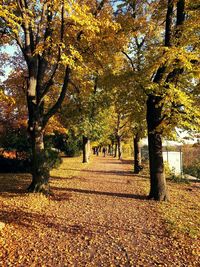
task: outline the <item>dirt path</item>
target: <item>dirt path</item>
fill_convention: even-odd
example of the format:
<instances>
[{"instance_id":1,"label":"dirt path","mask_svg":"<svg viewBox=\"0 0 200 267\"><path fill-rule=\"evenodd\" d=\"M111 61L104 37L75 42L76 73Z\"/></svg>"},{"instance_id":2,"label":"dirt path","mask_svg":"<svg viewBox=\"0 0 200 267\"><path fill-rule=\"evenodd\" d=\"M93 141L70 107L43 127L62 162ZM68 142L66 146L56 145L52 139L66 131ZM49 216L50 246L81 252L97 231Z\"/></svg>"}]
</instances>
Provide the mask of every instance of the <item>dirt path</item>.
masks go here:
<instances>
[{"instance_id":1,"label":"dirt path","mask_svg":"<svg viewBox=\"0 0 200 267\"><path fill-rule=\"evenodd\" d=\"M181 243L178 237L171 237L166 230L164 222L160 218L156 202L145 200L144 188L147 182L146 178L132 175L130 162L120 162L116 159L99 156L90 164L80 172L75 168L65 164L61 166L62 174L72 171L76 174L69 178L55 176L52 183L52 188L55 193L54 197L44 203L42 207L31 210L23 208L7 214L9 220L5 223L9 224L3 234L4 246L2 254L2 266L78 266L170 266L199 266L197 256L192 254L195 245L190 239L187 245ZM14 236L10 235L11 231L15 232ZM9 246L13 248L9 250Z\"/></svg>"}]
</instances>

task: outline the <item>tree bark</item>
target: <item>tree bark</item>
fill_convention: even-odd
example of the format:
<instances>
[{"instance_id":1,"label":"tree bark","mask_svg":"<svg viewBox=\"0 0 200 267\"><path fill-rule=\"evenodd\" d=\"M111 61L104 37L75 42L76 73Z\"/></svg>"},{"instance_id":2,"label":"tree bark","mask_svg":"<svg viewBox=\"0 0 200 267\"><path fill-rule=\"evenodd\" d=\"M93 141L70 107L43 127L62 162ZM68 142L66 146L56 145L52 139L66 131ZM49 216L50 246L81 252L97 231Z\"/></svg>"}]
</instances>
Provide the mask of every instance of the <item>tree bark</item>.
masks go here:
<instances>
[{"instance_id":1,"label":"tree bark","mask_svg":"<svg viewBox=\"0 0 200 267\"><path fill-rule=\"evenodd\" d=\"M90 162L89 161L89 154L88 147L89 139L85 136L83 134L83 161L81 162L86 163Z\"/></svg>"},{"instance_id":2,"label":"tree bark","mask_svg":"<svg viewBox=\"0 0 200 267\"><path fill-rule=\"evenodd\" d=\"M141 171L141 152L139 144L139 139L140 141L139 135L137 132L136 134L133 141L134 145L134 173L137 174Z\"/></svg>"},{"instance_id":3,"label":"tree bark","mask_svg":"<svg viewBox=\"0 0 200 267\"><path fill-rule=\"evenodd\" d=\"M114 141L112 139L111 146L110 156L113 156L114 152Z\"/></svg>"},{"instance_id":4,"label":"tree bark","mask_svg":"<svg viewBox=\"0 0 200 267\"><path fill-rule=\"evenodd\" d=\"M147 101L147 115L148 137L149 158L150 176L150 189L149 198L152 199L162 201L168 200L168 195L164 171L164 167L162 151L162 137L161 133L158 128L161 121L161 117L162 107L160 106L160 102L162 98L154 95L149 95Z\"/></svg>"},{"instance_id":5,"label":"tree bark","mask_svg":"<svg viewBox=\"0 0 200 267\"><path fill-rule=\"evenodd\" d=\"M150 178L150 189L149 198L152 199L162 201L168 200L168 196L164 171L164 167L162 151L162 135L161 130L159 127L162 121L162 106L161 104L162 96L150 94L147 100L147 115L148 137L149 156ZM171 45L172 29L174 0L168 0L167 7L166 19L165 32L165 41L164 43L166 47L170 47ZM153 80L153 82L159 84L162 80L167 66L163 65L159 67Z\"/></svg>"},{"instance_id":6,"label":"tree bark","mask_svg":"<svg viewBox=\"0 0 200 267\"><path fill-rule=\"evenodd\" d=\"M91 151L90 140L88 138L87 147L87 154L88 160L89 162Z\"/></svg>"},{"instance_id":7,"label":"tree bark","mask_svg":"<svg viewBox=\"0 0 200 267\"><path fill-rule=\"evenodd\" d=\"M43 193L48 194L50 189L49 186L49 178L50 176L49 171L48 164L46 161L43 136L43 131L39 128L38 130L37 127L30 132L32 147L32 181L28 189L31 192L39 192Z\"/></svg>"},{"instance_id":8,"label":"tree bark","mask_svg":"<svg viewBox=\"0 0 200 267\"><path fill-rule=\"evenodd\" d=\"M108 153L110 156L111 152L111 145L109 143L108 148Z\"/></svg>"},{"instance_id":9,"label":"tree bark","mask_svg":"<svg viewBox=\"0 0 200 267\"><path fill-rule=\"evenodd\" d=\"M149 199L152 199L160 201L164 201L168 200L168 193L166 185L166 181L165 177L162 150L162 144L161 135L158 133L151 133L148 135L149 147L149 153L151 154L150 161L150 174L151 184L150 188Z\"/></svg>"},{"instance_id":10,"label":"tree bark","mask_svg":"<svg viewBox=\"0 0 200 267\"><path fill-rule=\"evenodd\" d=\"M117 153L118 147L117 143L115 143L114 150L114 157L116 158L117 157Z\"/></svg>"},{"instance_id":11,"label":"tree bark","mask_svg":"<svg viewBox=\"0 0 200 267\"><path fill-rule=\"evenodd\" d=\"M121 159L121 153L122 155L121 150L121 137L119 136L117 136L117 143L118 155L118 159Z\"/></svg>"},{"instance_id":12,"label":"tree bark","mask_svg":"<svg viewBox=\"0 0 200 267\"><path fill-rule=\"evenodd\" d=\"M114 147L113 143L111 146L110 155L111 156L113 156Z\"/></svg>"}]
</instances>

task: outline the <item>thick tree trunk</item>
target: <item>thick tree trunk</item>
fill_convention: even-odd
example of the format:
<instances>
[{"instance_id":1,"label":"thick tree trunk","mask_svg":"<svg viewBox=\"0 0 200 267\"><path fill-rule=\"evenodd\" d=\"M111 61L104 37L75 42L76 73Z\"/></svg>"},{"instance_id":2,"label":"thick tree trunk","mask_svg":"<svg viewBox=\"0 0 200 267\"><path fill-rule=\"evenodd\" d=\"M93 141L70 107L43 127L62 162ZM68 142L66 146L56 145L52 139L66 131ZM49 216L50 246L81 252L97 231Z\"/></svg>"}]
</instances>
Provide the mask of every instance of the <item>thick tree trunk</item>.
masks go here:
<instances>
[{"instance_id":1,"label":"thick tree trunk","mask_svg":"<svg viewBox=\"0 0 200 267\"><path fill-rule=\"evenodd\" d=\"M147 114L148 136L149 157L150 177L150 189L149 198L152 199L162 201L168 200L168 196L165 177L164 171L164 167L162 151L162 143L161 134L158 128L161 121L161 113L162 109L160 105L161 98L153 95L149 95L147 102Z\"/></svg>"},{"instance_id":2,"label":"thick tree trunk","mask_svg":"<svg viewBox=\"0 0 200 267\"><path fill-rule=\"evenodd\" d=\"M45 154L43 136L43 132L44 131L35 129L30 133L32 145L32 181L28 189L31 192L39 192L48 194L49 192L49 176L50 178L49 172L48 163L47 165Z\"/></svg>"},{"instance_id":3,"label":"thick tree trunk","mask_svg":"<svg viewBox=\"0 0 200 267\"><path fill-rule=\"evenodd\" d=\"M139 139L139 136L138 132L135 136L133 141L134 145L134 173L137 174L141 171L142 167L141 169L141 152L139 144L140 137Z\"/></svg>"},{"instance_id":4,"label":"thick tree trunk","mask_svg":"<svg viewBox=\"0 0 200 267\"><path fill-rule=\"evenodd\" d=\"M118 159L121 159L121 137L119 136L117 136L117 141L118 155Z\"/></svg>"},{"instance_id":5,"label":"thick tree trunk","mask_svg":"<svg viewBox=\"0 0 200 267\"><path fill-rule=\"evenodd\" d=\"M32 181L28 189L31 192L36 192L49 193L49 170L47 162L46 164L44 145L43 136L44 126L43 128L44 109L44 105L43 101L39 106L37 101L39 93L36 92L37 78L38 70L38 63L37 58L33 58L29 63L29 83L27 93L27 99L29 115L28 127L28 131L30 135L32 150Z\"/></svg>"},{"instance_id":6,"label":"thick tree trunk","mask_svg":"<svg viewBox=\"0 0 200 267\"><path fill-rule=\"evenodd\" d=\"M168 194L166 186L166 182L164 170L163 156L162 153L162 144L161 135L158 133L150 133L148 136L149 148L149 152L150 158L149 156L150 166L150 174L151 184L150 189L149 198L152 199L160 201L164 201L168 200Z\"/></svg>"},{"instance_id":7,"label":"thick tree trunk","mask_svg":"<svg viewBox=\"0 0 200 267\"><path fill-rule=\"evenodd\" d=\"M89 139L85 136L83 136L83 161L81 162L86 163L88 163L89 159L89 153L88 148L89 144L88 146Z\"/></svg>"},{"instance_id":8,"label":"thick tree trunk","mask_svg":"<svg viewBox=\"0 0 200 267\"><path fill-rule=\"evenodd\" d=\"M147 118L148 132L149 154L150 176L150 189L149 198L157 200L162 201L168 200L168 195L166 186L166 182L164 172L164 167L162 151L162 139L161 130L159 128L164 117L162 117L162 107L161 103L162 97L157 95L153 95L149 94L147 101ZM172 36L173 14L174 2L173 0L168 0L167 7L166 21L165 30L165 46L169 48L172 44L171 40ZM159 67L153 80L154 83L160 84L164 76L166 70L166 66L165 64ZM179 9L178 4L181 3L184 5L184 0L178 0L177 7L177 12ZM167 77L171 76L170 72ZM169 78L166 78L167 82Z\"/></svg>"}]
</instances>

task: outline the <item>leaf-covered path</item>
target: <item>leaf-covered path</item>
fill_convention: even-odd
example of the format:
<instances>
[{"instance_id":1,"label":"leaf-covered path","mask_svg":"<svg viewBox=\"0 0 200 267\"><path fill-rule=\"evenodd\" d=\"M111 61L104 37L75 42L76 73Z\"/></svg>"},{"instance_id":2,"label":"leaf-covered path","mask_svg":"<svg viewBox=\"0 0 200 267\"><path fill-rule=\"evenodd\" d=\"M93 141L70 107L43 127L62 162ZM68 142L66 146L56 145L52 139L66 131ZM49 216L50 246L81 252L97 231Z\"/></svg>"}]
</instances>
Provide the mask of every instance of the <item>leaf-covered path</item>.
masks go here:
<instances>
[{"instance_id":1,"label":"leaf-covered path","mask_svg":"<svg viewBox=\"0 0 200 267\"><path fill-rule=\"evenodd\" d=\"M43 196L24 194L23 190L28 181L24 178L23 183L17 184L18 192L11 190L2 190L0 221L2 225L0 240L0 266L81 266L192 266L198 266L198 240L182 235L171 235L167 229L158 207L159 203L145 199L145 193L148 183L148 179L141 176L133 176L132 167L129 161L119 161L110 157L99 157L92 158L92 162L80 170L78 165L70 163L70 159L65 159L60 169L52 172L52 188L55 193L53 197L47 198Z\"/></svg>"}]
</instances>

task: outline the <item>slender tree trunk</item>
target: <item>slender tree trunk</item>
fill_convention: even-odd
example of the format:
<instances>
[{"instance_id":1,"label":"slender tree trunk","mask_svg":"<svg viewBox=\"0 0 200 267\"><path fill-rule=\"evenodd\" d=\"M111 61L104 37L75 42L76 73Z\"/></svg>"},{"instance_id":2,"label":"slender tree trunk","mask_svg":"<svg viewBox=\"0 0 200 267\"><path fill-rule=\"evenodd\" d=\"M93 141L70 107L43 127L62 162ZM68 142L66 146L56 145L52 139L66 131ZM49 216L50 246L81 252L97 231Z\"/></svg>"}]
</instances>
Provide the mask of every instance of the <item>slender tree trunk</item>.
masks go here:
<instances>
[{"instance_id":1,"label":"slender tree trunk","mask_svg":"<svg viewBox=\"0 0 200 267\"><path fill-rule=\"evenodd\" d=\"M113 156L114 147L113 143L111 146L110 155L111 156Z\"/></svg>"},{"instance_id":2,"label":"slender tree trunk","mask_svg":"<svg viewBox=\"0 0 200 267\"><path fill-rule=\"evenodd\" d=\"M139 139L140 141L139 135L137 132L136 134L133 141L134 143L134 173L137 174L140 172L141 168L141 152L139 144Z\"/></svg>"},{"instance_id":3,"label":"slender tree trunk","mask_svg":"<svg viewBox=\"0 0 200 267\"><path fill-rule=\"evenodd\" d=\"M117 153L118 147L117 143L115 143L114 150L114 157L116 158L117 157Z\"/></svg>"},{"instance_id":4,"label":"slender tree trunk","mask_svg":"<svg viewBox=\"0 0 200 267\"><path fill-rule=\"evenodd\" d=\"M88 161L89 161L91 153L91 150L90 141L88 138L87 147L87 153Z\"/></svg>"},{"instance_id":5,"label":"slender tree trunk","mask_svg":"<svg viewBox=\"0 0 200 267\"><path fill-rule=\"evenodd\" d=\"M114 141L112 139L111 147L110 156L113 156L114 152Z\"/></svg>"},{"instance_id":6,"label":"slender tree trunk","mask_svg":"<svg viewBox=\"0 0 200 267\"><path fill-rule=\"evenodd\" d=\"M111 145L109 143L108 148L108 153L110 156L111 152Z\"/></svg>"},{"instance_id":7,"label":"slender tree trunk","mask_svg":"<svg viewBox=\"0 0 200 267\"><path fill-rule=\"evenodd\" d=\"M118 155L118 159L121 159L121 137L119 136L117 136L117 141Z\"/></svg>"},{"instance_id":8,"label":"slender tree trunk","mask_svg":"<svg viewBox=\"0 0 200 267\"><path fill-rule=\"evenodd\" d=\"M87 137L85 136L83 136L83 161L81 162L86 163L88 163L89 159L88 154L88 141L89 141Z\"/></svg>"}]
</instances>

